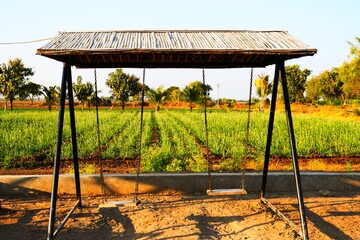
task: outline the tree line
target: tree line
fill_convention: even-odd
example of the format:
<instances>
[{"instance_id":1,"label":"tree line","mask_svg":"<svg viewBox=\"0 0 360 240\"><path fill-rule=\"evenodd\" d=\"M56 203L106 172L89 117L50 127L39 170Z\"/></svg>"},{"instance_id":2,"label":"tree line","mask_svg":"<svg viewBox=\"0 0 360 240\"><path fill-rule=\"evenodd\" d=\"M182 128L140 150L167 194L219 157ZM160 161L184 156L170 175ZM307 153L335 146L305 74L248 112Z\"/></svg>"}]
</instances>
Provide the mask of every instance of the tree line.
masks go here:
<instances>
[{"instance_id":1,"label":"tree line","mask_svg":"<svg viewBox=\"0 0 360 240\"><path fill-rule=\"evenodd\" d=\"M350 99L360 99L360 38L356 37L357 45L349 42L350 48L349 61L345 61L341 66L326 70L319 74L308 79L312 72L310 69L301 69L299 65L290 65L285 67L288 84L290 102L313 103L326 102L330 104L342 102L345 106ZM17 58L1 64L0 73L0 94L5 98L5 110L9 101L10 107L13 111L13 101L17 99L30 99L32 103L36 97L43 96L50 111L52 105L58 101L60 90L59 86L51 86L47 87L29 81L29 77L34 75L33 69L25 67L21 59ZM94 85L90 82L83 83L82 77L78 76L77 80L73 85L74 93L78 101L82 105L82 109L86 107L90 108L97 100L100 105L112 105L112 108L118 101L123 111L128 100L134 103L141 101L142 86L139 77L125 73L122 69L117 69L110 73L106 81L106 85L111 89L111 96L108 98L100 98L96 99L96 95ZM161 86L156 89L152 89L145 85L143 90L146 94L146 100L155 105L157 112L161 106L170 101L175 102L186 102L191 110L198 104L202 104L206 95L206 101L213 103L208 95L213 88L209 85L205 85L199 81L194 81L181 90L178 86L172 86L166 89ZM269 75L261 74L254 82L256 93L260 99L260 108L263 109L265 105L269 104L268 96L272 93L272 84ZM233 99L219 99L217 103L224 105L228 108L234 107L237 101ZM280 89L278 97L282 99L282 92Z\"/></svg>"},{"instance_id":2,"label":"tree line","mask_svg":"<svg viewBox=\"0 0 360 240\"><path fill-rule=\"evenodd\" d=\"M53 105L59 101L60 91L60 87L55 85L47 87L29 81L29 77L34 75L33 69L25 67L21 59L17 58L12 60L9 60L7 64L3 63L0 69L0 94L2 94L5 100L4 110L7 109L8 102L10 102L10 110L13 111L13 104L14 100L21 100L30 99L32 103L36 97L43 96L48 109L51 111ZM84 83L81 76L77 76L77 81L73 83L73 88L74 94L78 101L82 106L82 110L86 107L90 110L91 105L94 105L97 101L99 105L110 105L114 106L116 102L120 103L122 110L125 110L125 105L128 101L137 102L141 100L142 85L139 80L139 77L125 73L122 69L118 69L110 73L106 81L106 85L111 89L111 96L108 98L96 98L95 86L90 82ZM207 97L212 89L210 85L203 85L199 80L191 83L182 90L175 86L165 89L161 86L156 89L152 89L145 84L144 89L147 100L156 106L157 111L161 108L159 107L169 101L184 101L189 103L190 110L202 101L204 90Z\"/></svg>"},{"instance_id":3,"label":"tree line","mask_svg":"<svg viewBox=\"0 0 360 240\"><path fill-rule=\"evenodd\" d=\"M341 66L326 70L315 76L308 79L312 72L310 69L301 69L299 65L291 65L285 67L289 91L290 102L311 103L316 103L341 104L346 105L350 99L360 99L360 38L356 36L357 45L350 42L347 43L350 45L349 61L345 61ZM269 75L259 75L257 80L255 80L255 85L257 89L257 95L260 97L262 106L268 101L268 95L270 95L272 90L272 82L269 81ZM282 96L282 92L280 89L279 94L280 99Z\"/></svg>"}]
</instances>

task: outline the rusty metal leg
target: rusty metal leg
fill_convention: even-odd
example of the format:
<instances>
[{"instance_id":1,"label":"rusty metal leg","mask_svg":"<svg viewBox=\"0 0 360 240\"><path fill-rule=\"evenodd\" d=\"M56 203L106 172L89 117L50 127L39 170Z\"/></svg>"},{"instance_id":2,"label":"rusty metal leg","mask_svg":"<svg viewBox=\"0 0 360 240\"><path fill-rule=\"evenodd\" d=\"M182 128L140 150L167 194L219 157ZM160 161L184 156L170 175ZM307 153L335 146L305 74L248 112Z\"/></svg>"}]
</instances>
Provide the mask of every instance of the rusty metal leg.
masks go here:
<instances>
[{"instance_id":1,"label":"rusty metal leg","mask_svg":"<svg viewBox=\"0 0 360 240\"><path fill-rule=\"evenodd\" d=\"M261 194L261 198L265 198L266 188L267 178L268 172L268 168L270 156L270 150L271 146L273 129L274 121L276 106L277 93L279 80L279 64L276 64L275 68L275 72L273 86L272 96L270 114L268 126L268 130L266 147L263 171L262 181Z\"/></svg>"},{"instance_id":2,"label":"rusty metal leg","mask_svg":"<svg viewBox=\"0 0 360 240\"><path fill-rule=\"evenodd\" d=\"M288 130L290 141L292 157L293 168L297 194L300 215L301 221L303 238L306 240L308 239L308 232L306 219L305 212L302 190L300 178L300 173L298 163L298 158L297 154L295 138L291 111L289 98L287 82L286 78L284 62L281 62L280 65L281 78L284 97L285 108L286 112Z\"/></svg>"},{"instance_id":3,"label":"rusty metal leg","mask_svg":"<svg viewBox=\"0 0 360 240\"><path fill-rule=\"evenodd\" d=\"M58 184L59 176L60 160L61 154L62 138L64 119L65 104L66 92L66 84L70 67L70 65L64 63L62 79L61 88L60 100L60 104L58 120L58 127L56 147L56 151L54 163L53 182L52 186L51 201L49 221L48 230L48 235L47 239L52 240L54 237L54 229L56 213L56 206L57 198Z\"/></svg>"},{"instance_id":4,"label":"rusty metal leg","mask_svg":"<svg viewBox=\"0 0 360 240\"><path fill-rule=\"evenodd\" d=\"M67 73L68 74L67 81L68 87L69 107L70 119L71 131L72 143L73 157L74 167L75 183L77 199L79 200L79 202L78 206L81 207L81 194L80 183L79 170L78 151L76 133L75 115L74 106L74 100L72 84L71 68L70 67Z\"/></svg>"}]
</instances>

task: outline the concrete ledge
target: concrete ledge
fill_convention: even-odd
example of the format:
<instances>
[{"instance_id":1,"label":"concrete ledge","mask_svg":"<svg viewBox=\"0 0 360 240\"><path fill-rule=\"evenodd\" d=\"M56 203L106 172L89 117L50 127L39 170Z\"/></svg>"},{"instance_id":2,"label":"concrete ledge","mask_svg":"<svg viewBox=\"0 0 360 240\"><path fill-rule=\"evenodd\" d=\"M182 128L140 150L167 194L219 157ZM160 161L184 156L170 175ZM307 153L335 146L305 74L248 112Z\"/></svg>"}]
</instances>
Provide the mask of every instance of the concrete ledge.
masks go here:
<instances>
[{"instance_id":1,"label":"concrete ledge","mask_svg":"<svg viewBox=\"0 0 360 240\"><path fill-rule=\"evenodd\" d=\"M147 173L140 175L140 180L139 193L171 193L175 194L198 193L206 193L208 178L207 173ZM312 172L301 172L301 178L302 188L304 192L311 192L323 190L338 192L360 192L360 172L340 173ZM52 185L52 175L13 176L9 175L2 175L0 178L0 196L39 194L50 194ZM105 189L108 194L118 194L125 195L134 193L136 174L120 174L118 175L105 175ZM269 172L267 183L267 191L272 193L281 192L295 193L295 184L294 177L292 172ZM220 188L239 188L241 185L241 173L213 173L212 176L213 189ZM81 190L83 195L97 195L101 194L100 175L81 175ZM262 172L251 172L246 174L246 190L250 193L260 193L262 178ZM60 175L58 194L75 194L74 178L73 175Z\"/></svg>"}]
</instances>

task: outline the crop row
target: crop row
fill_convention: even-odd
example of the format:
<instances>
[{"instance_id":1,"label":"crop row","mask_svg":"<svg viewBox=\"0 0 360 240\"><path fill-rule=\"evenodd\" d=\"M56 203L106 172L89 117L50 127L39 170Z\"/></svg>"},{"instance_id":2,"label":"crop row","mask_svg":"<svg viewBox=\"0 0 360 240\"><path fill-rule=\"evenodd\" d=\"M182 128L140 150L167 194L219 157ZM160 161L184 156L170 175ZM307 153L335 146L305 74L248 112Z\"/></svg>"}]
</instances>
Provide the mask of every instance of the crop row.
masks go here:
<instances>
[{"instance_id":1,"label":"crop row","mask_svg":"<svg viewBox=\"0 0 360 240\"><path fill-rule=\"evenodd\" d=\"M163 112L145 112L143 121L142 150L143 169L147 171L191 171L204 170L204 161L201 151L201 145L205 145L205 135L204 116L201 112L165 111ZM57 113L52 113L41 111L28 112L0 113L0 137L2 141L0 148L0 163L2 167L13 167L16 160L29 158L43 152L47 160L53 159L55 150L57 127ZM301 115L294 115L294 127L296 138L298 154L302 156L360 156L360 123ZM127 111L123 112L102 110L99 114L100 121L101 145L103 150L102 157L108 159L135 158L139 156L140 130L140 115L138 111ZM244 153L245 132L247 116L246 112L234 112L226 113L213 111L208 113L209 149L211 153L226 158L241 159ZM95 112L76 111L76 122L79 157L85 158L97 152L97 132ZM268 119L268 114L255 112L251 116L249 143L251 147L251 157L258 160L262 160L266 142ZM275 121L271 151L271 156L290 156L290 148L285 116L282 112L275 116ZM72 154L71 138L68 113L66 114L63 138L62 158L71 158Z\"/></svg>"}]
</instances>

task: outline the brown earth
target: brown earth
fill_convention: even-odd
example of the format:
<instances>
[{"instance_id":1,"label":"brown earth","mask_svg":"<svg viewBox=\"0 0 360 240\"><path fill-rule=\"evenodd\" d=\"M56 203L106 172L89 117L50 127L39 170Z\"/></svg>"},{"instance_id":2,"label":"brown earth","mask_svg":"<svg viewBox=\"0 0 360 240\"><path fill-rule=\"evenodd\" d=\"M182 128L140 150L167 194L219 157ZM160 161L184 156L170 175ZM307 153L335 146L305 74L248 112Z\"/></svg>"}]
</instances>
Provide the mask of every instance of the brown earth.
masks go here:
<instances>
[{"instance_id":1,"label":"brown earth","mask_svg":"<svg viewBox=\"0 0 360 240\"><path fill-rule=\"evenodd\" d=\"M83 208L76 209L73 215L59 234L57 239L198 239L300 239L297 233L271 212L265 209L258 199L258 195L247 195L240 197L210 197L202 195L182 195L168 196L140 195L141 204L135 207L109 208L98 209L98 205L104 200L99 197L83 197ZM304 196L310 239L316 240L333 239L360 239L360 195L354 193L348 196L335 194L331 197L322 197L318 195ZM5 240L22 239L31 240L46 239L50 200L47 196L35 199L24 198L16 199L4 199L0 213L0 239ZM290 198L278 195L269 196L270 202L278 208L289 218L300 227L295 198ZM56 224L64 217L74 204L74 200L64 195L58 202L57 214L59 218ZM116 198L111 196L111 200Z\"/></svg>"},{"instance_id":2,"label":"brown earth","mask_svg":"<svg viewBox=\"0 0 360 240\"><path fill-rule=\"evenodd\" d=\"M312 158L299 158L299 167L301 171L327 171L329 172L360 171L360 157L339 157L333 158L325 157L319 158L319 157ZM108 174L136 173L136 161L131 159L120 159L116 160L102 160L103 168L103 173ZM53 162L40 162L32 169L26 168L4 169L0 168L0 175L44 175L53 173ZM269 165L269 170L280 171L287 171L292 170L292 162L290 158L273 158ZM80 170L84 170L88 169L91 173L99 174L100 170L98 161L96 157L86 158L88 159L80 159ZM61 174L70 173L72 170L72 160L63 160L61 163L60 172ZM254 161L247 162L246 171L255 171L262 170L263 166ZM213 158L212 161L213 161L212 165L213 169L218 170L221 159L217 158Z\"/></svg>"}]
</instances>

